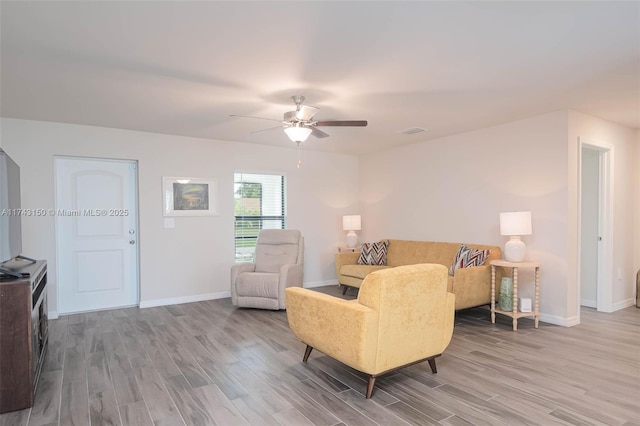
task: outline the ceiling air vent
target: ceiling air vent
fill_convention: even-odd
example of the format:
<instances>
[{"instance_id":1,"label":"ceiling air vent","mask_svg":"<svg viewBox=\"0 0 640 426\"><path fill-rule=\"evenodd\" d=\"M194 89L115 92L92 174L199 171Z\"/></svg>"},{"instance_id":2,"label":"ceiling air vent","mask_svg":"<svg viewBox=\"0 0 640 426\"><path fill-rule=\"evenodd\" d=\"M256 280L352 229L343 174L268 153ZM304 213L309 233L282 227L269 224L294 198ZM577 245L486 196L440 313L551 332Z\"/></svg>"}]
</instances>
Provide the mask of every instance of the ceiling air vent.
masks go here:
<instances>
[{"instance_id":1,"label":"ceiling air vent","mask_svg":"<svg viewBox=\"0 0 640 426\"><path fill-rule=\"evenodd\" d=\"M402 130L400 130L399 133L407 135L410 135L426 131L426 129L418 127L412 127Z\"/></svg>"}]
</instances>

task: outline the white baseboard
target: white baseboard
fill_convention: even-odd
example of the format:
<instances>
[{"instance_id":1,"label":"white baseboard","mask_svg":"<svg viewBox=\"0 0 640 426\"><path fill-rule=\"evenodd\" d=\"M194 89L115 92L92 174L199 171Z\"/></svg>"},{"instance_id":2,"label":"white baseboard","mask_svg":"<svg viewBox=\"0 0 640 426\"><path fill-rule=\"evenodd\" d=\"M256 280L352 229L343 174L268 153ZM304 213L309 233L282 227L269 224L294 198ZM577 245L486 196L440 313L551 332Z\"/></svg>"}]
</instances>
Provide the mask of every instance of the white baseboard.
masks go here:
<instances>
[{"instance_id":1,"label":"white baseboard","mask_svg":"<svg viewBox=\"0 0 640 426\"><path fill-rule=\"evenodd\" d=\"M540 313L540 321L552 324L561 326L568 327L574 326L580 324L580 322L577 316L569 317L568 318L551 315Z\"/></svg>"},{"instance_id":2,"label":"white baseboard","mask_svg":"<svg viewBox=\"0 0 640 426\"><path fill-rule=\"evenodd\" d=\"M218 299L231 297L230 291L223 292L203 294L190 296L171 298L157 299L141 301L139 305L140 308L145 308L163 306L178 304L189 303L201 301ZM338 285L337 280L330 280L326 281L320 281L303 283L305 288L311 288L329 285Z\"/></svg>"},{"instance_id":3,"label":"white baseboard","mask_svg":"<svg viewBox=\"0 0 640 426\"><path fill-rule=\"evenodd\" d=\"M580 324L580 322L577 316L570 317L566 318L540 313L540 321L550 323L556 325L568 327L574 326ZM616 303L612 305L612 312L629 307L635 305L635 301L632 299L627 299ZM583 302L590 302L588 301L581 300L581 304L588 306ZM593 308L597 307L594 304Z\"/></svg>"},{"instance_id":4,"label":"white baseboard","mask_svg":"<svg viewBox=\"0 0 640 426\"><path fill-rule=\"evenodd\" d=\"M617 302L612 305L612 311L614 312L631 306L635 306L635 300L632 298Z\"/></svg>"},{"instance_id":5,"label":"white baseboard","mask_svg":"<svg viewBox=\"0 0 640 426\"><path fill-rule=\"evenodd\" d=\"M320 281L308 282L304 283L303 287L306 288L312 288L330 285L338 285L338 284L337 280L326 280L324 281Z\"/></svg>"},{"instance_id":6,"label":"white baseboard","mask_svg":"<svg viewBox=\"0 0 640 426\"><path fill-rule=\"evenodd\" d=\"M49 311L48 314L48 319L53 320L58 319L59 317L59 315L57 311Z\"/></svg>"},{"instance_id":7,"label":"white baseboard","mask_svg":"<svg viewBox=\"0 0 640 426\"><path fill-rule=\"evenodd\" d=\"M591 308L595 308L597 307L597 303L596 300L592 300L582 299L581 298L580 305L583 306Z\"/></svg>"},{"instance_id":8,"label":"white baseboard","mask_svg":"<svg viewBox=\"0 0 640 426\"><path fill-rule=\"evenodd\" d=\"M189 303L210 300L226 298L232 297L230 291L225 291L225 292L202 294L190 296L171 298L156 299L150 300L141 301L139 305L140 308L146 308L179 304Z\"/></svg>"},{"instance_id":9,"label":"white baseboard","mask_svg":"<svg viewBox=\"0 0 640 426\"><path fill-rule=\"evenodd\" d=\"M198 295L170 298L148 300L140 302L139 307L144 308L154 307L196 302L201 301L218 299L231 297L230 291L225 291L225 292L202 294ZM329 285L338 285L337 280L329 280L325 281L317 281L304 283L304 288L311 288Z\"/></svg>"}]
</instances>

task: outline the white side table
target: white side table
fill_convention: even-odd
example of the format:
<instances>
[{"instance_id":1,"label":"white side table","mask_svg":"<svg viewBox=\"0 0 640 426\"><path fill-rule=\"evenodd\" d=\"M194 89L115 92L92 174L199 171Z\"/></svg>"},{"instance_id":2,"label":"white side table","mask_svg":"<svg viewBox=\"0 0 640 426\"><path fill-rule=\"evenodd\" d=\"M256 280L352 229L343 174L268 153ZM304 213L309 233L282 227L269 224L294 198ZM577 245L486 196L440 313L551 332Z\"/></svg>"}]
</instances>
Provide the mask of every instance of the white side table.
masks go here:
<instances>
[{"instance_id":1,"label":"white side table","mask_svg":"<svg viewBox=\"0 0 640 426\"><path fill-rule=\"evenodd\" d=\"M540 262L529 261L521 262L511 262L504 260L493 260L488 263L491 265L491 321L495 324L495 314L499 313L513 318L513 330L517 331L517 319L523 317L534 317L534 328L538 328L539 318L539 271L541 266ZM495 298L495 266L512 268L513 292L513 304L512 311L505 311L496 307ZM518 312L518 268L535 268L535 298L533 312Z\"/></svg>"},{"instance_id":2,"label":"white side table","mask_svg":"<svg viewBox=\"0 0 640 426\"><path fill-rule=\"evenodd\" d=\"M339 253L350 252L360 252L361 250L361 245L357 245L356 247L338 246L337 248Z\"/></svg>"}]
</instances>

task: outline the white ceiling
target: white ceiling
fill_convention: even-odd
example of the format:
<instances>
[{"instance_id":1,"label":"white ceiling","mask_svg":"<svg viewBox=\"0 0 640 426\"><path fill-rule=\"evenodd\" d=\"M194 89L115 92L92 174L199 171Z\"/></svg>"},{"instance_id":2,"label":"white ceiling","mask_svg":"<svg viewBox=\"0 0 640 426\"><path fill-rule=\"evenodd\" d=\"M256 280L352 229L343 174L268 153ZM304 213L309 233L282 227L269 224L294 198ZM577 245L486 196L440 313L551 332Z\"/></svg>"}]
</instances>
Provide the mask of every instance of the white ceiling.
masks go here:
<instances>
[{"instance_id":1,"label":"white ceiling","mask_svg":"<svg viewBox=\"0 0 640 426\"><path fill-rule=\"evenodd\" d=\"M305 149L357 154L458 133L560 109L573 109L631 127L640 128L640 2L275 2L271 1L249 2L1 2L1 115L7 117L83 124L288 147L294 147L281 130L250 134L278 123L229 117L232 113L278 119L292 108L291 95L305 95L307 104L320 108L315 119L369 120L367 128L322 127L332 137L305 141ZM397 132L413 126L427 128L428 132L407 136Z\"/></svg>"}]
</instances>

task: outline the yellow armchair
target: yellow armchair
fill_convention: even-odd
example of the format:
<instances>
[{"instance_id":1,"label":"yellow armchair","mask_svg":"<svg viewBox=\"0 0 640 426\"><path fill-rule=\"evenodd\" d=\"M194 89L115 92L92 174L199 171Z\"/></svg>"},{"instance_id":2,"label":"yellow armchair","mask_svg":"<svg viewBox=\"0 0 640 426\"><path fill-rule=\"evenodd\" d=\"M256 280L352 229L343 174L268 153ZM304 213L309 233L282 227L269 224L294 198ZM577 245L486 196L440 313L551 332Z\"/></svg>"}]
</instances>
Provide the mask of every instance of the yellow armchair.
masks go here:
<instances>
[{"instance_id":1,"label":"yellow armchair","mask_svg":"<svg viewBox=\"0 0 640 426\"><path fill-rule=\"evenodd\" d=\"M448 270L445 266L436 264L417 264L376 271L367 275L360 288L357 300L345 300L304 288L287 288L285 293L288 319L292 332L307 345L302 361L306 363L313 348L357 370L370 375L365 398L371 398L376 377L411 364L427 360L433 373L437 373L435 358L441 355L448 345L453 334L455 296L447 291Z\"/></svg>"}]
</instances>

